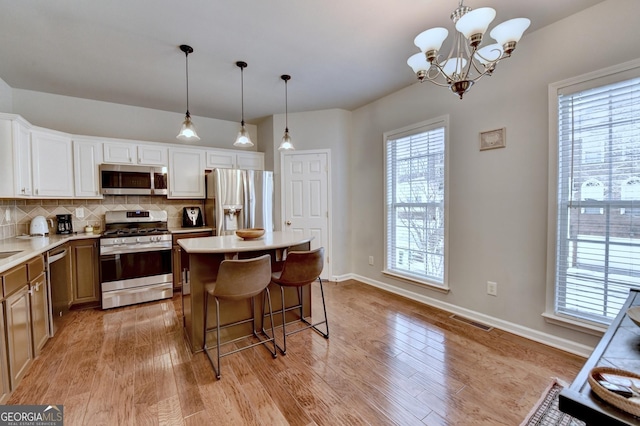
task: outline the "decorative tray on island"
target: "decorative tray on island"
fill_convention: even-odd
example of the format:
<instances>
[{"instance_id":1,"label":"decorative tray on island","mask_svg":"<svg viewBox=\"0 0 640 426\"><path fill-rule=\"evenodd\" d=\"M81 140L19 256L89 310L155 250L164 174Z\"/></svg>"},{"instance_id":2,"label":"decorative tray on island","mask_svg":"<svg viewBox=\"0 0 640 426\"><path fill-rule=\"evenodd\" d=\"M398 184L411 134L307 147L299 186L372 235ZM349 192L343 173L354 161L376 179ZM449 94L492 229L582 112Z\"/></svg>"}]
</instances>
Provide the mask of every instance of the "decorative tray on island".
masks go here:
<instances>
[{"instance_id":1,"label":"decorative tray on island","mask_svg":"<svg viewBox=\"0 0 640 426\"><path fill-rule=\"evenodd\" d=\"M590 372L588 378L588 382L592 390L599 398L621 410L636 416L640 416L640 375L632 372L608 367L595 367Z\"/></svg>"},{"instance_id":2,"label":"decorative tray on island","mask_svg":"<svg viewBox=\"0 0 640 426\"><path fill-rule=\"evenodd\" d=\"M235 231L236 235L241 238L245 240L257 239L263 236L265 232L265 230L261 228L249 228L247 229L239 229Z\"/></svg>"}]
</instances>

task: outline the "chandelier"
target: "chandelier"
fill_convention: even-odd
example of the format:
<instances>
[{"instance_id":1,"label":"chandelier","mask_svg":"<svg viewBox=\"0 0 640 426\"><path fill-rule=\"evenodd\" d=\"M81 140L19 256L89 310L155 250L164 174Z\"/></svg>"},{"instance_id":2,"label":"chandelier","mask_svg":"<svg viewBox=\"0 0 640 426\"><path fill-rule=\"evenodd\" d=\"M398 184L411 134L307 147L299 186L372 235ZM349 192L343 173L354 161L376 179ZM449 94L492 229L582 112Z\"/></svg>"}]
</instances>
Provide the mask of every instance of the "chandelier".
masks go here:
<instances>
[{"instance_id":1,"label":"chandelier","mask_svg":"<svg viewBox=\"0 0 640 426\"><path fill-rule=\"evenodd\" d=\"M414 44L422 51L408 58L407 63L416 74L420 82L427 80L439 86L448 87L462 99L464 95L476 81L486 75L491 75L501 60L510 57L525 30L530 26L530 20L526 18L517 18L506 21L494 27L489 36L497 42L481 47L483 36L496 15L494 8L485 7L473 10L469 7L463 5L463 0L460 0L458 8L449 16L456 26L451 49L446 59L438 53L449 31L441 27L433 28L420 33L414 40Z\"/></svg>"}]
</instances>

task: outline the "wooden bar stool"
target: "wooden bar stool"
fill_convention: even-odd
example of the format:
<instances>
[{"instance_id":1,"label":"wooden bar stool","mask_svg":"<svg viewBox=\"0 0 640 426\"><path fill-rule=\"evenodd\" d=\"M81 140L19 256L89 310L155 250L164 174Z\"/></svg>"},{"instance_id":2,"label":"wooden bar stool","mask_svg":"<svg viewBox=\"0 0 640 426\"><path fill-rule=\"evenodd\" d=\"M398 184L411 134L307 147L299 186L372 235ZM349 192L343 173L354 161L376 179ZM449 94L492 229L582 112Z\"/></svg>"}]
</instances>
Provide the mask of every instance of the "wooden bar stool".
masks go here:
<instances>
[{"instance_id":1,"label":"wooden bar stool","mask_svg":"<svg viewBox=\"0 0 640 426\"><path fill-rule=\"evenodd\" d=\"M321 247L317 249L309 251L289 251L283 265L282 271L271 273L271 282L280 286L282 307L281 311L282 317L283 343L283 347L276 345L285 356L286 352L286 336L311 328L327 339L329 338L329 330L327 314L322 281L320 275L323 269L324 261L324 248ZM303 308L302 287L309 286L317 279L319 281L321 293L324 316L324 320L314 323L309 322L304 316ZM298 320L303 322L307 326L288 332L286 330L286 312L292 311L299 308L299 316ZM296 289L299 304L285 308L285 300L284 293L285 287L292 287ZM326 332L321 331L317 326L325 323Z\"/></svg>"},{"instance_id":2,"label":"wooden bar stool","mask_svg":"<svg viewBox=\"0 0 640 426\"><path fill-rule=\"evenodd\" d=\"M263 309L267 301L270 315L272 336L274 336L273 317L269 287L271 276L271 259L268 254L253 259L233 260L223 260L220 265L216 281L205 284L205 308L204 339L203 348L216 374L217 379L220 379L220 358L258 345L265 345L275 359L277 355L275 338L267 335L263 324L260 331L268 338L264 339L256 333L256 320L254 298L262 293L263 297L261 312L263 319L266 314ZM221 346L244 339L246 336L221 343L220 338L221 329L235 326L252 322L253 335L260 341L255 343L221 354ZM251 299L252 318L220 325L220 302L225 300L233 301ZM207 329L209 298L214 297L216 310L216 326ZM210 349L207 345L207 333L216 331L216 344L217 354L215 363L210 353ZM273 341L273 351L266 345Z\"/></svg>"}]
</instances>

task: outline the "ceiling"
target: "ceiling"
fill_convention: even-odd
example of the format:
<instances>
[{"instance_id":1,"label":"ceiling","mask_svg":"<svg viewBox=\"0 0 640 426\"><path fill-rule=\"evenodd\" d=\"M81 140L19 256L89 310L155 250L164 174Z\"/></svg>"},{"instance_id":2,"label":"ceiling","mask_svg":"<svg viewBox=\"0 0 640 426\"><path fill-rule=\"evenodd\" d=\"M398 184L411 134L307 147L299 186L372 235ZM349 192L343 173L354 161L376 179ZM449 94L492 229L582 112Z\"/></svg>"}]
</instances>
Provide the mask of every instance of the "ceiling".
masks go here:
<instances>
[{"instance_id":1,"label":"ceiling","mask_svg":"<svg viewBox=\"0 0 640 426\"><path fill-rule=\"evenodd\" d=\"M289 112L339 108L351 110L412 84L416 81L405 60L417 50L412 39L423 30L436 26L453 27L448 15L457 7L457 0L395 0L391 1L339 0L187 0L119 0L99 1L77 0L0 0L0 25L3 35L0 41L0 77L13 88L30 90L183 113L186 109L185 55L178 49L180 44L192 45L194 53L189 56L189 104L192 115L240 122L240 71L234 63L242 59L249 64L244 73L245 118L249 122L257 122L263 117L284 112L285 94L280 74L288 74ZM527 34L603 0L466 0L465 5L476 8L490 5L498 11L494 24L516 17L529 17L532 22ZM526 51L516 50L515 54L527 55Z\"/></svg>"}]
</instances>

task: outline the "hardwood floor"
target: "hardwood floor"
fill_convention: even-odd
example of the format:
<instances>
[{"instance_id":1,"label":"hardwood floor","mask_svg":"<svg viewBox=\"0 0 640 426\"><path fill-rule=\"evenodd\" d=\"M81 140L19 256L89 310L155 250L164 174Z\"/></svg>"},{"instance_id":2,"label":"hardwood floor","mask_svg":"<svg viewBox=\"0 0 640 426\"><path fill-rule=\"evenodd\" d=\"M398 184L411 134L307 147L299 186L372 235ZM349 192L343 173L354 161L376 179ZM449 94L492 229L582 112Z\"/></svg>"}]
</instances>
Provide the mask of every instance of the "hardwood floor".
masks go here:
<instances>
[{"instance_id":1,"label":"hardwood floor","mask_svg":"<svg viewBox=\"0 0 640 426\"><path fill-rule=\"evenodd\" d=\"M361 424L384 425L519 425L554 376L570 382L586 360L498 330L486 332L466 323L449 318L450 314L376 289L354 281L324 284L331 332L329 341L309 330L288 337L288 355L274 358L261 346L222 358L222 379L217 381L204 353L192 355L183 341L179 298L107 311L91 310L73 312L61 330L48 343L7 404L64 404L65 425L144 425L200 425L209 424L232 425L344 425ZM314 313L321 302L314 300ZM316 283L314 298L319 293Z\"/></svg>"}]
</instances>

